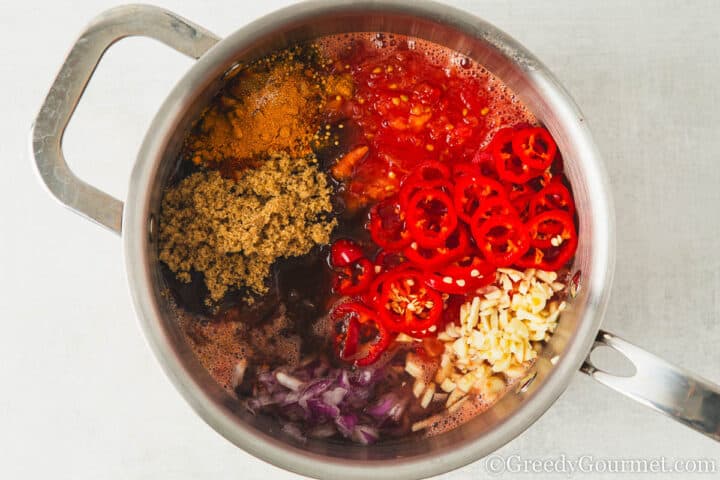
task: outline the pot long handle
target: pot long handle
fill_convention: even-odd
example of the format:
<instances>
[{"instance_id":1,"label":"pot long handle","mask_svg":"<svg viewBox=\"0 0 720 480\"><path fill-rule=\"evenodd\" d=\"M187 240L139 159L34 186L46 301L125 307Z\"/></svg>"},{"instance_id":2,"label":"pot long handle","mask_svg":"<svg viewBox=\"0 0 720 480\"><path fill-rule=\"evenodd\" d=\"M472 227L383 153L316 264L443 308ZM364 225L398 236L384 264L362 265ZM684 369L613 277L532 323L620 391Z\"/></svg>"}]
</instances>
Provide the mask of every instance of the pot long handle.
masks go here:
<instances>
[{"instance_id":1,"label":"pot long handle","mask_svg":"<svg viewBox=\"0 0 720 480\"><path fill-rule=\"evenodd\" d=\"M156 7L143 5L129 5L111 9L96 17L88 26L75 43L60 70L31 129L31 149L39 175L53 196L70 209L116 232L121 233L123 202L79 179L69 168L63 155L62 144L63 134L88 83L106 50L118 40L131 36L143 36L153 38L193 58L198 58L219 41L218 36L168 11Z\"/></svg>"},{"instance_id":2,"label":"pot long handle","mask_svg":"<svg viewBox=\"0 0 720 480\"><path fill-rule=\"evenodd\" d=\"M699 377L656 356L608 332L600 330L589 355L581 368L582 372L587 374L599 382L633 399L667 415L675 420L720 442L720 386ZM593 364L590 358L594 350L602 346L609 347L625 356L635 366L635 374L628 376L620 376L604 371Z\"/></svg>"}]
</instances>

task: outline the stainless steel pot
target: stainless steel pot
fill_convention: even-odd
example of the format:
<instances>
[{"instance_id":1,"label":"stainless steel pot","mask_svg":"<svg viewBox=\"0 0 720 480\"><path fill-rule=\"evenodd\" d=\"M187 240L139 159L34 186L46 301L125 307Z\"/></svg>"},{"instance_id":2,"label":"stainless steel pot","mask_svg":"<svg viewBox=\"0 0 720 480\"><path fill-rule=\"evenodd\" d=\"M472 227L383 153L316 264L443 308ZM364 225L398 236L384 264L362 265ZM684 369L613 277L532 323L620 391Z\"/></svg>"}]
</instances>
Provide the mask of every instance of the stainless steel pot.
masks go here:
<instances>
[{"instance_id":1,"label":"stainless steel pot","mask_svg":"<svg viewBox=\"0 0 720 480\"><path fill-rule=\"evenodd\" d=\"M512 38L480 19L441 4L415 1L343 1L309 2L286 8L255 21L222 40L206 30L167 11L147 6L124 6L107 11L92 22L74 45L55 81L33 126L31 148L41 177L51 194L71 209L123 236L128 279L137 313L148 340L164 370L181 393L204 420L234 444L260 458L291 471L322 478L416 478L442 473L480 459L523 432L551 406L579 370L600 382L658 410L720 442L720 388L674 366L599 328L605 309L613 272L615 246L613 213L607 177L583 116L564 88L540 62ZM314 441L302 446L291 443L271 421L247 414L202 368L186 344L161 290L163 286L156 253L157 224L162 188L175 167L183 133L223 83L224 76L242 59L254 58L293 42L323 35L358 31L378 31L412 35L441 44L475 59L503 80L553 133L566 161L566 170L575 192L580 222L580 241L574 269L581 272L578 293L528 379L521 388L502 398L492 409L454 430L432 438L371 446L340 446ZM61 147L62 136L87 83L105 50L116 41L133 34L154 38L198 60L179 82L154 118L136 160L125 207L122 202L78 179L67 167ZM624 377L596 368L588 355L599 345L611 347L631 360L635 373Z\"/></svg>"}]
</instances>

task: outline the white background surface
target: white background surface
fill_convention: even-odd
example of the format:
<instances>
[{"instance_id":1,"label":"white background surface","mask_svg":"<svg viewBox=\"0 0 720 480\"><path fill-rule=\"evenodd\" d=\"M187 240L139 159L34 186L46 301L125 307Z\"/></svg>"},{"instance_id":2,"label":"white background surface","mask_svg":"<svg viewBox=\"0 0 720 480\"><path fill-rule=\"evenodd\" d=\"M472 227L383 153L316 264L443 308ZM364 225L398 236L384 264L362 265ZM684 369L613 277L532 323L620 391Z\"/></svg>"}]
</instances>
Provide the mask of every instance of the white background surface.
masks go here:
<instances>
[{"instance_id":1,"label":"white background surface","mask_svg":"<svg viewBox=\"0 0 720 480\"><path fill-rule=\"evenodd\" d=\"M296 478L241 452L209 428L191 411L160 371L136 323L126 285L119 238L60 207L40 188L27 153L27 134L34 115L72 42L92 17L115 2L103 1L0 1L0 379L0 478L121 479ZM607 163L617 207L618 266L605 328L720 383L720 28L720 3L655 1L541 2L487 0L451 2L491 21L523 43L550 67L574 96L587 116ZM66 137L66 157L79 176L124 199L133 158L154 112L191 62L158 43L131 38L112 48L95 76ZM578 375L556 405L522 436L501 449L500 454L537 458L577 457L712 458L720 466L720 445ZM223 36L250 20L290 2L272 0L207 2L165 1L159 3ZM482 461L450 474L449 479L485 477Z\"/></svg>"}]
</instances>

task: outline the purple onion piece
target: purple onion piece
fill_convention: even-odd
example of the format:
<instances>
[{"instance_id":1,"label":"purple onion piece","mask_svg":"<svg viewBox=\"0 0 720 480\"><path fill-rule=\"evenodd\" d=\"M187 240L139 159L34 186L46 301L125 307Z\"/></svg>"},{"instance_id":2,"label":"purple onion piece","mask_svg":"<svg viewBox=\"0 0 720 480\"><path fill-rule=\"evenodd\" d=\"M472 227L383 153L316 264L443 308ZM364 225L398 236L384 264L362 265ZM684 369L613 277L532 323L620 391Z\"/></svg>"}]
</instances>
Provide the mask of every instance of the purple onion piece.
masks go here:
<instances>
[{"instance_id":1,"label":"purple onion piece","mask_svg":"<svg viewBox=\"0 0 720 480\"><path fill-rule=\"evenodd\" d=\"M308 435L313 438L320 438L320 439L332 437L333 435L337 434L337 430L332 423L324 423L316 426L309 430Z\"/></svg>"},{"instance_id":2,"label":"purple onion piece","mask_svg":"<svg viewBox=\"0 0 720 480\"><path fill-rule=\"evenodd\" d=\"M394 392L390 392L380 397L376 403L368 408L367 408L366 412L373 417L377 419L382 420L388 417L393 408L397 406L400 400Z\"/></svg>"},{"instance_id":3,"label":"purple onion piece","mask_svg":"<svg viewBox=\"0 0 720 480\"><path fill-rule=\"evenodd\" d=\"M367 386L373 383L374 372L375 373L374 369L363 369L355 372L351 379L356 385L363 386Z\"/></svg>"},{"instance_id":4,"label":"purple onion piece","mask_svg":"<svg viewBox=\"0 0 720 480\"><path fill-rule=\"evenodd\" d=\"M304 407L309 399L318 397L324 392L332 385L333 381L330 379L325 378L321 378L310 382L305 385L299 395L298 403Z\"/></svg>"},{"instance_id":5,"label":"purple onion piece","mask_svg":"<svg viewBox=\"0 0 720 480\"><path fill-rule=\"evenodd\" d=\"M371 444L376 442L379 437L378 430L374 427L366 425L357 425L353 430L351 438L358 443L365 445Z\"/></svg>"},{"instance_id":6,"label":"purple onion piece","mask_svg":"<svg viewBox=\"0 0 720 480\"><path fill-rule=\"evenodd\" d=\"M285 423L282 427L282 431L291 437L298 441L303 443L307 441L306 436L302 432L299 426L293 423Z\"/></svg>"},{"instance_id":7,"label":"purple onion piece","mask_svg":"<svg viewBox=\"0 0 720 480\"><path fill-rule=\"evenodd\" d=\"M313 418L323 418L334 419L340 415L340 410L337 406L331 405L325 403L321 400L316 398L312 398L307 401L307 408Z\"/></svg>"},{"instance_id":8,"label":"purple onion piece","mask_svg":"<svg viewBox=\"0 0 720 480\"><path fill-rule=\"evenodd\" d=\"M332 389L327 391L322 394L322 400L327 404L336 406L340 404L345 397L348 392L347 388L340 387L336 387Z\"/></svg>"},{"instance_id":9,"label":"purple onion piece","mask_svg":"<svg viewBox=\"0 0 720 480\"><path fill-rule=\"evenodd\" d=\"M304 382L299 379L295 377L290 375L283 371L279 371L275 373L275 377L278 383L283 386L290 390L294 391L298 391L303 386Z\"/></svg>"},{"instance_id":10,"label":"purple onion piece","mask_svg":"<svg viewBox=\"0 0 720 480\"><path fill-rule=\"evenodd\" d=\"M352 436L353 430L356 425L358 421L358 416L352 413L340 415L335 418L335 424L341 434L347 438L351 438Z\"/></svg>"},{"instance_id":11,"label":"purple onion piece","mask_svg":"<svg viewBox=\"0 0 720 480\"><path fill-rule=\"evenodd\" d=\"M361 369L333 368L323 359L316 358L303 363L295 369L280 368L273 371L259 373L254 387L255 397L247 400L246 405L251 412L256 413L266 407L272 407L267 413L278 416L284 432L300 441L305 441L307 435L313 438L327 438L338 434L354 442L370 445L378 440L380 427L384 430L395 428L406 409L407 401L394 393L389 393L373 401L376 385L387 376L387 369L374 367Z\"/></svg>"}]
</instances>

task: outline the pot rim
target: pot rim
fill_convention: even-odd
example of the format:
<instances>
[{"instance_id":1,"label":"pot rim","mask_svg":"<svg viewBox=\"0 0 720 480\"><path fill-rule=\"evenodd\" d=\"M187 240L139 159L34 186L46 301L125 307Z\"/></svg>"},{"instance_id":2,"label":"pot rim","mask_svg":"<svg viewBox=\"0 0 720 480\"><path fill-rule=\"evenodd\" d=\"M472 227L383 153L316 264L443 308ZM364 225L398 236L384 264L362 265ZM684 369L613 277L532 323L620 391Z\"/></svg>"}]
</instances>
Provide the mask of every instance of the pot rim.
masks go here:
<instances>
[{"instance_id":1,"label":"pot rim","mask_svg":"<svg viewBox=\"0 0 720 480\"><path fill-rule=\"evenodd\" d=\"M130 290L136 312L146 338L165 373L192 408L215 430L234 444L264 461L303 475L332 478L413 478L437 475L468 464L494 451L520 434L539 418L564 391L590 351L606 308L613 274L615 253L614 216L607 175L585 120L572 98L549 71L528 51L511 37L487 22L464 11L429 1L404 2L395 0L355 2L351 0L328 2L316 0L282 8L243 27L221 41L198 60L178 82L154 118L144 140L131 175L127 199L123 215L123 248ZM331 12L358 11L383 12L397 11L451 26L469 36L479 36L494 46L499 53L521 68L531 84L541 92L550 109L562 119L564 129L571 134L573 143L583 151L582 167L588 180L589 197L593 199L591 275L584 277L583 288L587 288L587 301L581 322L562 356L539 389L509 418L496 426L485 435L456 446L408 458L378 461L345 460L310 453L263 434L237 420L230 410L213 401L193 378L172 347L174 339L168 336L157 320L159 313L151 296L153 289L151 272L147 268L149 261L145 246L148 236L149 188L154 172L172 132L172 120L182 113L181 108L192 100L191 93L221 74L234 45L242 44L262 31L273 31L291 21L305 20Z\"/></svg>"}]
</instances>

